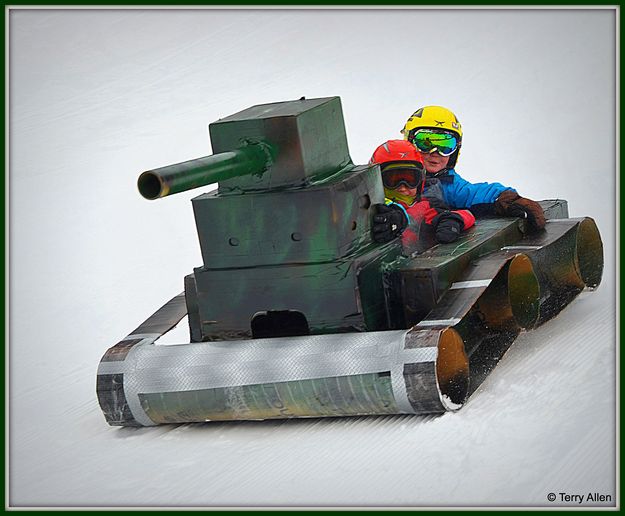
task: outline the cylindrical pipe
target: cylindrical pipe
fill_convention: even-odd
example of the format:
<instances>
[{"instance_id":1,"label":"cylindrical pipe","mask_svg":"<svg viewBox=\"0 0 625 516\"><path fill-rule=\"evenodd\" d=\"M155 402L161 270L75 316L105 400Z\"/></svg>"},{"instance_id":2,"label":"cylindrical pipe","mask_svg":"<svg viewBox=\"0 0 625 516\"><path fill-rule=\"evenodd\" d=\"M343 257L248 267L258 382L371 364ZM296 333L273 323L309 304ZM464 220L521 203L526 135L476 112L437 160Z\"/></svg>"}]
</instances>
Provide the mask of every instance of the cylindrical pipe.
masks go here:
<instances>
[{"instance_id":1,"label":"cylindrical pipe","mask_svg":"<svg viewBox=\"0 0 625 516\"><path fill-rule=\"evenodd\" d=\"M511 258L497 275L476 304L476 309L480 311L484 324L491 330L517 331L521 328L532 328L539 317L540 286L530 259L524 254L517 254Z\"/></svg>"},{"instance_id":2,"label":"cylindrical pipe","mask_svg":"<svg viewBox=\"0 0 625 516\"><path fill-rule=\"evenodd\" d=\"M271 160L271 153L268 145L263 143L253 143L235 150L195 159L164 167L143 172L138 179L137 185L141 195L147 199L151 200L232 178L245 175L255 175L262 174L267 168Z\"/></svg>"},{"instance_id":3,"label":"cylindrical pipe","mask_svg":"<svg viewBox=\"0 0 625 516\"><path fill-rule=\"evenodd\" d=\"M540 314L537 324L541 324L555 316L577 295L586 287L593 288L597 287L601 280L603 268L603 248L599 232L593 219L585 218L582 219L561 219L548 221L546 234L536 236L534 240L526 239L526 244L538 244L525 252L532 261L539 280L541 293Z\"/></svg>"},{"instance_id":4,"label":"cylindrical pipe","mask_svg":"<svg viewBox=\"0 0 625 516\"><path fill-rule=\"evenodd\" d=\"M582 220L577 229L575 264L580 276L582 280L588 288L596 288L601 281L603 269L603 247L600 234L595 222L592 218L587 217Z\"/></svg>"},{"instance_id":5,"label":"cylindrical pipe","mask_svg":"<svg viewBox=\"0 0 625 516\"><path fill-rule=\"evenodd\" d=\"M439 413L460 408L467 397L469 367L462 340L454 329L448 329L406 330L234 341L197 343L178 345L156 345L147 337L130 335L124 340L132 342L130 351L123 341L116 345L128 350L125 354L107 352L98 369L98 398L109 424L128 426L210 421L412 413Z\"/></svg>"}]
</instances>

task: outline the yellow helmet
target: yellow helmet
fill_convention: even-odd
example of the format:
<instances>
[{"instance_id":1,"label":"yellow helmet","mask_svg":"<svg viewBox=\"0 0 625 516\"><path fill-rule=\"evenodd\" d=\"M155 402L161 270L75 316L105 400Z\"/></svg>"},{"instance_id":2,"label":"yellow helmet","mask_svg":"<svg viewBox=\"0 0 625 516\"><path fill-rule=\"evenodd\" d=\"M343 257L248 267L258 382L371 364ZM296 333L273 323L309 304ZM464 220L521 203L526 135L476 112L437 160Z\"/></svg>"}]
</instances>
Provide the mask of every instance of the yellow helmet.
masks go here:
<instances>
[{"instance_id":1,"label":"yellow helmet","mask_svg":"<svg viewBox=\"0 0 625 516\"><path fill-rule=\"evenodd\" d=\"M452 111L442 106L426 106L418 109L410 116L401 132L406 140L412 141L414 134L417 130L426 128L431 129L446 131L456 134L458 138L458 143L456 152L451 156L448 168L453 168L457 161L459 154L463 136L461 123Z\"/></svg>"}]
</instances>

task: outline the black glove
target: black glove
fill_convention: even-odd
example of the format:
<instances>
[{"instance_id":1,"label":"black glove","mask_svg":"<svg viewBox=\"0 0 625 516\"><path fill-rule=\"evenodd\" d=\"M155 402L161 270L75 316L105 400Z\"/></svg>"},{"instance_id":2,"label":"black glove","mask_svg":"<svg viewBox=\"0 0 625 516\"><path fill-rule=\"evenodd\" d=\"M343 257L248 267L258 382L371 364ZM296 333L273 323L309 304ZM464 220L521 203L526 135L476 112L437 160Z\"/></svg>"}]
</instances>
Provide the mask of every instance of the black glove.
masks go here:
<instances>
[{"instance_id":1,"label":"black glove","mask_svg":"<svg viewBox=\"0 0 625 516\"><path fill-rule=\"evenodd\" d=\"M381 243L389 242L400 235L408 225L408 220L404 211L398 206L394 204L387 205L383 204L373 204L375 214L373 218L372 233L374 241Z\"/></svg>"},{"instance_id":2,"label":"black glove","mask_svg":"<svg viewBox=\"0 0 625 516\"><path fill-rule=\"evenodd\" d=\"M501 215L514 217L527 218L532 227L537 230L544 228L545 224L544 212L540 204L535 201L522 197L512 190L505 190L499 196L494 205L496 214Z\"/></svg>"},{"instance_id":3,"label":"black glove","mask_svg":"<svg viewBox=\"0 0 625 516\"><path fill-rule=\"evenodd\" d=\"M450 243L456 241L464 228L464 223L462 218L459 214L446 211L436 216L432 221L432 226L434 227L436 240L440 243Z\"/></svg>"}]
</instances>

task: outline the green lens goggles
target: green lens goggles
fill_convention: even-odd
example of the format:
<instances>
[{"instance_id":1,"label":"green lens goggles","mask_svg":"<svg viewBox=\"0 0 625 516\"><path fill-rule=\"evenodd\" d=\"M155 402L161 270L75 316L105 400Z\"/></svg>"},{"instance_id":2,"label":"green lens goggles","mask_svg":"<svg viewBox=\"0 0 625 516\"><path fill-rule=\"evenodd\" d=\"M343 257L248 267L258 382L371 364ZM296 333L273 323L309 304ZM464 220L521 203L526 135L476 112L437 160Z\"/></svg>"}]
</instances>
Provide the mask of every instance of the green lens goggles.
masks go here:
<instances>
[{"instance_id":1,"label":"green lens goggles","mask_svg":"<svg viewBox=\"0 0 625 516\"><path fill-rule=\"evenodd\" d=\"M413 134L410 141L415 145L418 150L424 153L431 153L435 151L444 156L449 156L455 152L458 147L458 137L452 133L427 129L420 129Z\"/></svg>"}]
</instances>

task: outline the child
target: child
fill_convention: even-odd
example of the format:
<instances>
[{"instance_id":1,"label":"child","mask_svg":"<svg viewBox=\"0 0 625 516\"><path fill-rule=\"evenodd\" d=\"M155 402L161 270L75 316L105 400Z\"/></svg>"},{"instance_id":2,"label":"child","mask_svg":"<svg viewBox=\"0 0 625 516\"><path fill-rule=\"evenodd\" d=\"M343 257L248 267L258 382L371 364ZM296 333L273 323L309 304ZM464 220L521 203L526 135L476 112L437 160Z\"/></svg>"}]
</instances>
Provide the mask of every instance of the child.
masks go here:
<instances>
[{"instance_id":1,"label":"child","mask_svg":"<svg viewBox=\"0 0 625 516\"><path fill-rule=\"evenodd\" d=\"M421 154L427 174L424 196L431 199L439 199L449 206L455 208L468 208L476 215L493 214L526 218L534 229L542 229L545 224L544 214L540 205L535 201L519 196L515 190L497 183L470 183L459 176L455 169L462 142L462 129L459 120L450 110L439 106L426 106L417 110L407 121L402 131L404 138L414 144Z\"/></svg>"},{"instance_id":2,"label":"child","mask_svg":"<svg viewBox=\"0 0 625 516\"><path fill-rule=\"evenodd\" d=\"M432 202L421 197L425 183L426 175L421 155L410 142L403 140L390 140L379 146L373 154L370 163L380 165L387 204L377 206L378 213L373 218L373 239L379 242L388 242L402 233L402 244L412 250L416 243L425 236L422 232L433 233L436 240L441 243L447 243L455 241L463 230L468 229L476 220L469 210L448 211L440 202Z\"/></svg>"}]
</instances>

